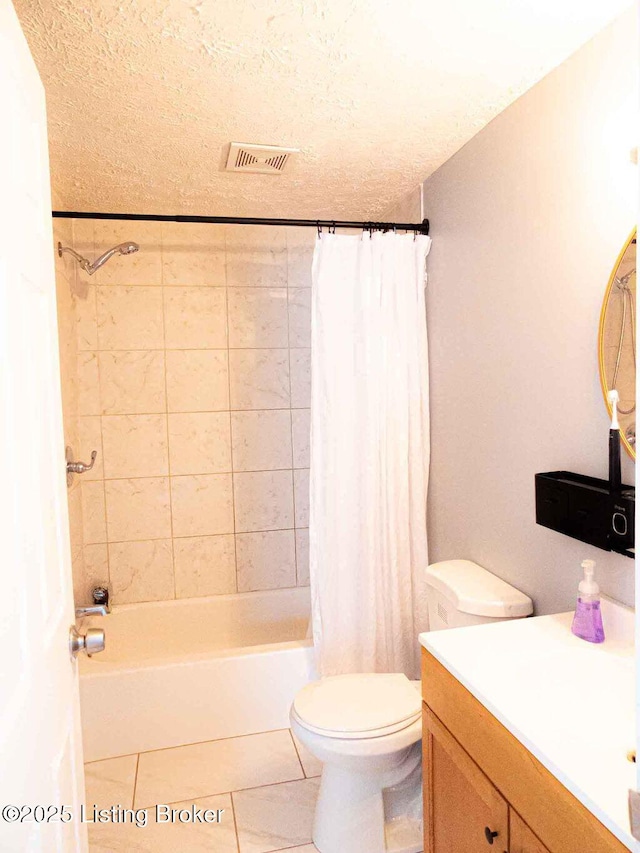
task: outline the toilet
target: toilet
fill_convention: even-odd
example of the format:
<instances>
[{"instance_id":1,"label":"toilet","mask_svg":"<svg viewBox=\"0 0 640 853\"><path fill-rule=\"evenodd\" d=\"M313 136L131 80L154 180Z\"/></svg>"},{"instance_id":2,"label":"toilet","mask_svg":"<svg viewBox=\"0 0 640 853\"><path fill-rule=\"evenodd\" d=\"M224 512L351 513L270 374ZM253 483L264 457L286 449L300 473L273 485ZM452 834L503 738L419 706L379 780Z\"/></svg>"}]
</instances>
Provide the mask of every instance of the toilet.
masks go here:
<instances>
[{"instance_id":1,"label":"toilet","mask_svg":"<svg viewBox=\"0 0 640 853\"><path fill-rule=\"evenodd\" d=\"M420 683L411 681L403 674L368 673L331 676L309 684L297 694L290 711L291 729L298 739L324 765L313 826L313 840L320 853L419 853L423 850L422 829L421 756L421 702ZM466 560L450 560L431 565L426 573L430 630L485 624L529 616L533 609L531 599L477 564Z\"/></svg>"}]
</instances>

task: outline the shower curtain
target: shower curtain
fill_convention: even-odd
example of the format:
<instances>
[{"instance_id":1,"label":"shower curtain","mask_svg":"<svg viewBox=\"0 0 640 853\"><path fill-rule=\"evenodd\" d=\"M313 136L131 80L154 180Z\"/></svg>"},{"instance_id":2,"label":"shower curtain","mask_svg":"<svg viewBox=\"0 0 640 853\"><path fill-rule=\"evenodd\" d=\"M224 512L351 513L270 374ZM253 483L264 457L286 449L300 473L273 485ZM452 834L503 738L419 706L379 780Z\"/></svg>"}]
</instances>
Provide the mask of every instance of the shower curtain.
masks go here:
<instances>
[{"instance_id":1,"label":"shower curtain","mask_svg":"<svg viewBox=\"0 0 640 853\"><path fill-rule=\"evenodd\" d=\"M313 632L319 672L324 675L358 672L403 672L417 678L419 663L417 633L428 628L424 576L427 562L426 506L429 460L428 358L425 304L425 262L432 241L425 235L378 233L357 235L323 234L317 238L313 262L310 517L310 560Z\"/></svg>"}]
</instances>

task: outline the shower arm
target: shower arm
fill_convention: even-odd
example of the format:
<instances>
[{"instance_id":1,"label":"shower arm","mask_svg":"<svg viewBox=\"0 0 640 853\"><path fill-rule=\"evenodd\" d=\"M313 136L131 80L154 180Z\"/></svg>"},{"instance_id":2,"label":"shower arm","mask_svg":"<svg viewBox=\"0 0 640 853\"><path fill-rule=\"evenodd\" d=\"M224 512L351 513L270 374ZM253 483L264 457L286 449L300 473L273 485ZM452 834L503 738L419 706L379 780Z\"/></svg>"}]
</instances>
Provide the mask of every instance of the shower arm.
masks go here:
<instances>
[{"instance_id":1,"label":"shower arm","mask_svg":"<svg viewBox=\"0 0 640 853\"><path fill-rule=\"evenodd\" d=\"M64 253L68 253L72 255L78 262L80 266L84 271L89 272L91 266L91 262L86 258L77 253L74 249L67 247L63 247L59 241L58 243L58 254L61 258Z\"/></svg>"}]
</instances>

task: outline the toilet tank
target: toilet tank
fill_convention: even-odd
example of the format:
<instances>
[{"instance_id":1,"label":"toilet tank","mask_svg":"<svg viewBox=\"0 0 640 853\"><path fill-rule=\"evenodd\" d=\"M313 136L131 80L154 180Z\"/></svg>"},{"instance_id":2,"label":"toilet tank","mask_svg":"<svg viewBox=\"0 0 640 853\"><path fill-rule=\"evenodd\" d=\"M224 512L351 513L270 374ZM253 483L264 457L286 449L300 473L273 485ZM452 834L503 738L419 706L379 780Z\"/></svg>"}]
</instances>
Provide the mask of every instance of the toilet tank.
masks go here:
<instances>
[{"instance_id":1,"label":"toilet tank","mask_svg":"<svg viewBox=\"0 0 640 853\"><path fill-rule=\"evenodd\" d=\"M528 596L472 561L464 560L449 560L433 564L427 568L429 631L504 621L529 616L533 611L533 603Z\"/></svg>"}]
</instances>

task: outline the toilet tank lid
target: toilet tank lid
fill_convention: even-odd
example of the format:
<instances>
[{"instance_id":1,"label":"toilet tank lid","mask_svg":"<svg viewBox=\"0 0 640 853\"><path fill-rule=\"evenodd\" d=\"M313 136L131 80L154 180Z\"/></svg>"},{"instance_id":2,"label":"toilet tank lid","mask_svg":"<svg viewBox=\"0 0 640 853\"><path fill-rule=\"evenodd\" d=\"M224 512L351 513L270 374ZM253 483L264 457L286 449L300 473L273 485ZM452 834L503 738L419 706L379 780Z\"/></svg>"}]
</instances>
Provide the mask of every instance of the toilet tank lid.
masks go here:
<instances>
[{"instance_id":1,"label":"toilet tank lid","mask_svg":"<svg viewBox=\"0 0 640 853\"><path fill-rule=\"evenodd\" d=\"M497 618L518 618L530 615L533 611L533 602L528 596L491 573L476 563L468 560L447 560L430 565L427 570L426 577L428 585L443 594L459 611L473 615Z\"/></svg>"}]
</instances>

